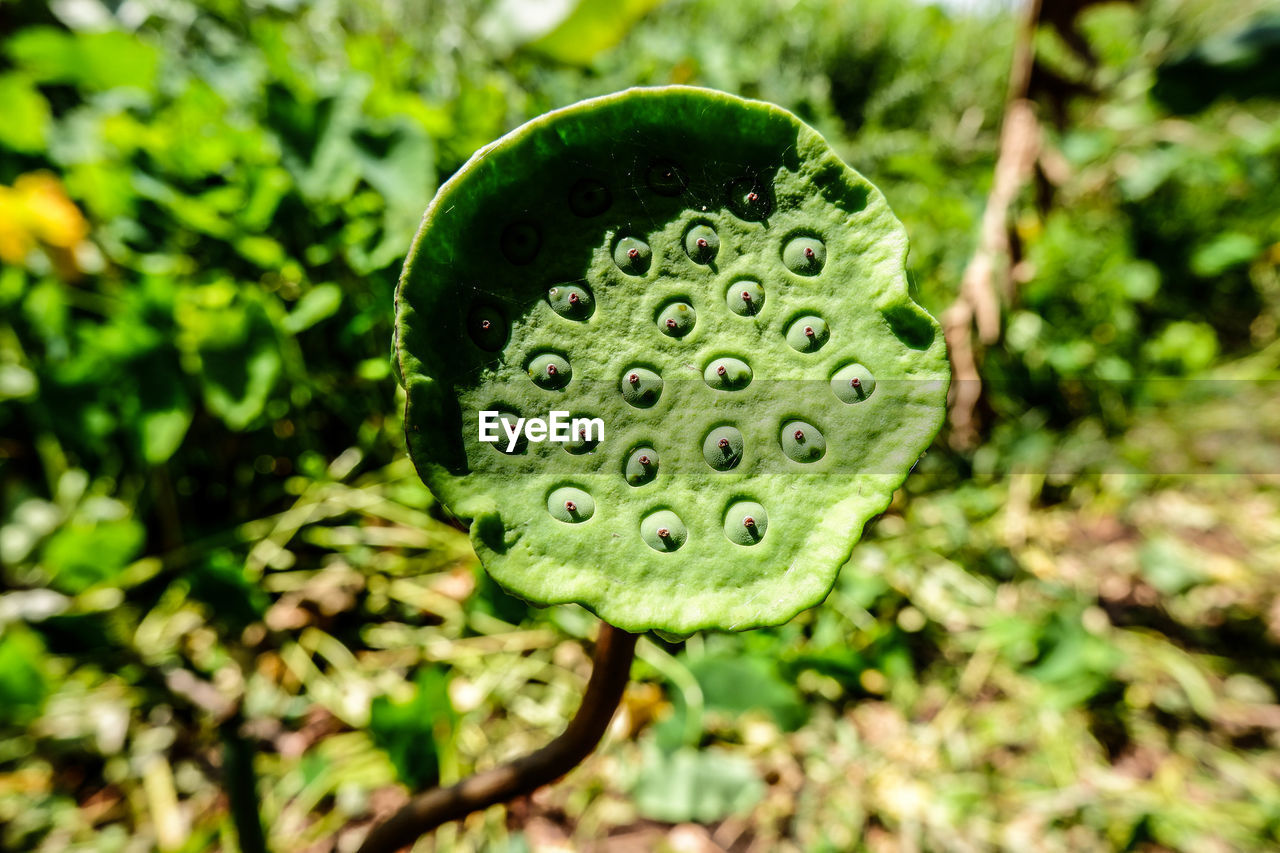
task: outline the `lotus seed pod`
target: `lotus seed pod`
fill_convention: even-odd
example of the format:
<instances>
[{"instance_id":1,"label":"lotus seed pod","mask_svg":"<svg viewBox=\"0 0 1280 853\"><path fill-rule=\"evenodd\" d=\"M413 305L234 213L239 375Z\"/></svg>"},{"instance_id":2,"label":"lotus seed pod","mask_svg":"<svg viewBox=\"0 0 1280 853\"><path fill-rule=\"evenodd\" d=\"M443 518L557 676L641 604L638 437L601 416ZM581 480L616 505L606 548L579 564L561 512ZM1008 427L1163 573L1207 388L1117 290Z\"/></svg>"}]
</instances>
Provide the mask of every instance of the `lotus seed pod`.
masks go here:
<instances>
[{"instance_id":1,"label":"lotus seed pod","mask_svg":"<svg viewBox=\"0 0 1280 853\"><path fill-rule=\"evenodd\" d=\"M694 327L696 323L696 312L692 306L686 302L681 301L666 305L657 316L656 321L660 331L670 337L681 338L688 334Z\"/></svg>"},{"instance_id":2,"label":"lotus seed pod","mask_svg":"<svg viewBox=\"0 0 1280 853\"><path fill-rule=\"evenodd\" d=\"M554 353L542 353L531 359L527 367L527 371L533 382L542 388L550 390L559 390L568 385L572 375L572 369L570 363L561 355Z\"/></svg>"},{"instance_id":3,"label":"lotus seed pod","mask_svg":"<svg viewBox=\"0 0 1280 853\"><path fill-rule=\"evenodd\" d=\"M765 299L765 292L763 286L757 281L745 279L736 281L730 284L726 292L726 303L731 311L740 316L756 316L763 310Z\"/></svg>"},{"instance_id":4,"label":"lotus seed pod","mask_svg":"<svg viewBox=\"0 0 1280 853\"><path fill-rule=\"evenodd\" d=\"M628 456L624 469L624 477L631 486L640 486L652 481L657 477L659 462L659 457L655 449L647 445L635 448Z\"/></svg>"},{"instance_id":5,"label":"lotus seed pod","mask_svg":"<svg viewBox=\"0 0 1280 853\"><path fill-rule=\"evenodd\" d=\"M723 523L723 529L726 538L738 545L751 546L758 544L764 538L768 525L768 514L759 502L743 500L733 502L725 512Z\"/></svg>"},{"instance_id":6,"label":"lotus seed pod","mask_svg":"<svg viewBox=\"0 0 1280 853\"><path fill-rule=\"evenodd\" d=\"M632 406L639 408L647 408L653 406L658 400L663 390L663 379L655 372L647 368L635 366L624 370L620 382L620 388L623 398Z\"/></svg>"},{"instance_id":7,"label":"lotus seed pod","mask_svg":"<svg viewBox=\"0 0 1280 853\"><path fill-rule=\"evenodd\" d=\"M800 421L789 421L781 427L780 441L783 451L787 457L795 461L806 463L819 461L826 453L826 440L818 429L810 424Z\"/></svg>"},{"instance_id":8,"label":"lotus seed pod","mask_svg":"<svg viewBox=\"0 0 1280 853\"><path fill-rule=\"evenodd\" d=\"M567 319L578 321L585 320L590 317L594 310L594 300L590 290L582 286L574 284L562 284L549 288L547 295L548 302L556 313Z\"/></svg>"},{"instance_id":9,"label":"lotus seed pod","mask_svg":"<svg viewBox=\"0 0 1280 853\"><path fill-rule=\"evenodd\" d=\"M792 322L786 333L786 340L791 347L800 352L808 353L817 352L826 344L830 337L830 332L826 322L819 317L812 315L805 315Z\"/></svg>"},{"instance_id":10,"label":"lotus seed pod","mask_svg":"<svg viewBox=\"0 0 1280 853\"><path fill-rule=\"evenodd\" d=\"M785 245L783 251L783 261L786 267L798 275L811 276L816 275L822 270L826 260L826 249L824 243L816 237L808 236L798 236L789 240Z\"/></svg>"},{"instance_id":11,"label":"lotus seed pod","mask_svg":"<svg viewBox=\"0 0 1280 853\"><path fill-rule=\"evenodd\" d=\"M858 403L867 399L874 391L876 387L876 380L868 369L859 363L852 363L841 368L832 376L830 384L835 396L845 403Z\"/></svg>"},{"instance_id":12,"label":"lotus seed pod","mask_svg":"<svg viewBox=\"0 0 1280 853\"><path fill-rule=\"evenodd\" d=\"M592 179L584 179L574 184L570 190L569 199L569 206L573 213L580 217L594 217L603 213L610 207L612 200L611 194L607 187L599 181Z\"/></svg>"},{"instance_id":13,"label":"lotus seed pod","mask_svg":"<svg viewBox=\"0 0 1280 853\"><path fill-rule=\"evenodd\" d=\"M685 235L684 242L685 250L691 260L699 264L709 264L714 261L719 251L720 245L719 237L716 232L711 226L704 224L698 224L691 228Z\"/></svg>"},{"instance_id":14,"label":"lotus seed pod","mask_svg":"<svg viewBox=\"0 0 1280 853\"><path fill-rule=\"evenodd\" d=\"M705 437L702 446L703 456L709 466L717 471L729 471L738 465L742 457L744 443L742 433L735 427L724 425L711 430Z\"/></svg>"},{"instance_id":15,"label":"lotus seed pod","mask_svg":"<svg viewBox=\"0 0 1280 853\"><path fill-rule=\"evenodd\" d=\"M622 271L631 275L638 276L645 274L650 267L652 256L650 246L640 239L633 237L624 237L617 242L614 251L614 261Z\"/></svg>"},{"instance_id":16,"label":"lotus seed pod","mask_svg":"<svg viewBox=\"0 0 1280 853\"><path fill-rule=\"evenodd\" d=\"M718 390L732 391L744 388L751 383L752 373L750 366L742 360L732 357L719 357L710 362L704 370L703 377L707 385Z\"/></svg>"},{"instance_id":17,"label":"lotus seed pod","mask_svg":"<svg viewBox=\"0 0 1280 853\"><path fill-rule=\"evenodd\" d=\"M645 517L639 526L642 540L657 552L674 552L684 545L688 537L687 527L677 514L669 510L660 510Z\"/></svg>"},{"instance_id":18,"label":"lotus seed pod","mask_svg":"<svg viewBox=\"0 0 1280 853\"><path fill-rule=\"evenodd\" d=\"M564 486L553 490L547 497L547 511L554 518L561 522L574 524L584 522L591 518L595 512L595 503L590 494L580 488L572 486Z\"/></svg>"},{"instance_id":19,"label":"lotus seed pod","mask_svg":"<svg viewBox=\"0 0 1280 853\"><path fill-rule=\"evenodd\" d=\"M427 211L396 291L395 353L406 394L406 440L417 470L445 508L470 524L471 540L485 569L509 592L538 605L578 603L622 629L683 636L698 630L741 630L781 623L826 597L867 521L882 511L942 424L949 372L941 327L907 296L905 233L879 191L843 163L815 131L777 107L699 88L636 89L584 102L540 117L483 149L443 185ZM483 412L497 410L529 418L513 450L476 435ZM533 426L556 411L599 418L605 433L541 437ZM652 406L634 406L650 379L647 370L663 382ZM736 307L729 286L741 280L761 285ZM736 379L730 357L748 366L751 381L733 388L721 386ZM799 462L790 453L813 453L819 440L825 449L812 461Z\"/></svg>"}]
</instances>

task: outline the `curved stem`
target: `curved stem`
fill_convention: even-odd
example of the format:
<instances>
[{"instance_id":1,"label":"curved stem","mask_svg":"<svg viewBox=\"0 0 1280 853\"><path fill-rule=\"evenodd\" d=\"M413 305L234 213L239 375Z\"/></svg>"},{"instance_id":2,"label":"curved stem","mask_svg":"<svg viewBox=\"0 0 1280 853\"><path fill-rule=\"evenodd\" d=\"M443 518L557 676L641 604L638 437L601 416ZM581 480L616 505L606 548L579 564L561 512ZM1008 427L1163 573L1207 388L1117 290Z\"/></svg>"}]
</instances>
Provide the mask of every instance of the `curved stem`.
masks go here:
<instances>
[{"instance_id":1,"label":"curved stem","mask_svg":"<svg viewBox=\"0 0 1280 853\"><path fill-rule=\"evenodd\" d=\"M621 699L627 682L638 636L602 622L593 659L593 669L581 705L563 733L543 748L499 767L473 775L448 788L435 788L418 795L389 819L373 828L357 853L391 853L413 843L417 838L444 823L462 818L471 813L530 792L563 776L580 763L592 752L603 735Z\"/></svg>"}]
</instances>

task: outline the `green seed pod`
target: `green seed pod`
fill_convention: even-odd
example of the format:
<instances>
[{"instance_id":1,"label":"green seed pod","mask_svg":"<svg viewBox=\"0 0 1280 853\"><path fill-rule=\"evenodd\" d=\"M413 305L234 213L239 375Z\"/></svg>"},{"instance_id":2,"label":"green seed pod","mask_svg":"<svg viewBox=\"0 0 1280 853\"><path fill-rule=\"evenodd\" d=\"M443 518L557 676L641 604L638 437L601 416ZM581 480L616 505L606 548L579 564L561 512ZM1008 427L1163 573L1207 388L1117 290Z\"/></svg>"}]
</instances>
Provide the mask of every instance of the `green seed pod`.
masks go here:
<instances>
[{"instance_id":1,"label":"green seed pod","mask_svg":"<svg viewBox=\"0 0 1280 853\"><path fill-rule=\"evenodd\" d=\"M687 231L684 238L685 250L690 259L699 264L711 264L715 259L720 249L720 239L713 227L706 224L697 224Z\"/></svg>"},{"instance_id":2,"label":"green seed pod","mask_svg":"<svg viewBox=\"0 0 1280 853\"><path fill-rule=\"evenodd\" d=\"M858 363L853 363L844 366L834 373L830 382L833 393L844 403L857 403L866 400L874 391L876 387L876 380L867 368Z\"/></svg>"},{"instance_id":3,"label":"green seed pod","mask_svg":"<svg viewBox=\"0 0 1280 853\"><path fill-rule=\"evenodd\" d=\"M636 89L576 104L534 120L483 149L444 183L426 213L396 291L395 354L406 397L406 438L416 469L444 507L468 523L482 566L509 592L537 605L579 603L621 629L682 636L703 629L736 630L779 624L826 597L867 521L883 510L942 424L949 374L942 329L909 298L905 273L906 235L879 191L843 163L815 131L777 107L699 88ZM484 411L520 412L528 421L512 452L475 432ZM535 426L558 411L598 417L606 429L600 436L541 437ZM732 358L749 365L751 381L730 390L710 364ZM745 279L764 287L751 293L752 313L734 311L728 285ZM650 379L638 365L664 382L652 406L635 405ZM815 461L799 462L792 455L820 440L825 448ZM545 388L547 364L555 365L556 389ZM566 307L570 287L581 288L576 307Z\"/></svg>"},{"instance_id":4,"label":"green seed pod","mask_svg":"<svg viewBox=\"0 0 1280 853\"><path fill-rule=\"evenodd\" d=\"M787 457L798 462L815 462L822 458L826 451L826 441L820 431L815 427L805 422L794 420L783 425L780 434L780 444Z\"/></svg>"},{"instance_id":5,"label":"green seed pod","mask_svg":"<svg viewBox=\"0 0 1280 853\"><path fill-rule=\"evenodd\" d=\"M620 390L627 403L638 408L647 408L653 406L658 400L663 390L663 379L655 372L647 368L635 366L624 370L619 383Z\"/></svg>"},{"instance_id":6,"label":"green seed pod","mask_svg":"<svg viewBox=\"0 0 1280 853\"><path fill-rule=\"evenodd\" d=\"M742 316L757 316L763 308L765 301L765 292L763 286L757 281L746 279L741 279L730 284L725 295L726 304L733 313Z\"/></svg>"},{"instance_id":7,"label":"green seed pod","mask_svg":"<svg viewBox=\"0 0 1280 853\"><path fill-rule=\"evenodd\" d=\"M560 284L549 289L547 295L548 302L556 313L569 320L582 321L588 319L594 311L594 300L589 288L574 284Z\"/></svg>"},{"instance_id":8,"label":"green seed pod","mask_svg":"<svg viewBox=\"0 0 1280 853\"><path fill-rule=\"evenodd\" d=\"M645 517L639 526L642 540L657 552L674 552L684 545L688 537L687 527L677 514L669 510L659 510Z\"/></svg>"},{"instance_id":9,"label":"green seed pod","mask_svg":"<svg viewBox=\"0 0 1280 853\"><path fill-rule=\"evenodd\" d=\"M782 257L785 266L793 272L799 275L810 276L817 275L822 269L826 261L826 249L824 243L816 237L802 235L791 239L784 245Z\"/></svg>"},{"instance_id":10,"label":"green seed pod","mask_svg":"<svg viewBox=\"0 0 1280 853\"><path fill-rule=\"evenodd\" d=\"M616 243L613 255L618 268L629 275L640 276L645 274L650 268L652 257L650 246L646 242L634 237L624 237Z\"/></svg>"},{"instance_id":11,"label":"green seed pod","mask_svg":"<svg viewBox=\"0 0 1280 853\"><path fill-rule=\"evenodd\" d=\"M575 524L585 522L595 514L595 502L589 493L577 487L571 486L564 486L553 490L547 497L547 511L554 518L561 522Z\"/></svg>"},{"instance_id":12,"label":"green seed pod","mask_svg":"<svg viewBox=\"0 0 1280 853\"><path fill-rule=\"evenodd\" d=\"M795 350L808 353L816 352L826 344L830 337L830 331L825 321L815 315L805 315L792 322L786 333L786 339L789 345Z\"/></svg>"},{"instance_id":13,"label":"green seed pod","mask_svg":"<svg viewBox=\"0 0 1280 853\"><path fill-rule=\"evenodd\" d=\"M682 338L691 331L696 323L696 312L691 304L683 301L677 301L664 306L655 319L660 331L669 337Z\"/></svg>"},{"instance_id":14,"label":"green seed pod","mask_svg":"<svg viewBox=\"0 0 1280 853\"><path fill-rule=\"evenodd\" d=\"M752 373L750 366L742 360L732 357L718 357L707 364L702 375L707 385L718 390L729 391L741 390L751 383Z\"/></svg>"},{"instance_id":15,"label":"green seed pod","mask_svg":"<svg viewBox=\"0 0 1280 853\"><path fill-rule=\"evenodd\" d=\"M742 433L735 427L723 425L711 430L704 438L702 445L703 456L709 466L718 471L727 471L736 467L741 461L744 443Z\"/></svg>"},{"instance_id":16,"label":"green seed pod","mask_svg":"<svg viewBox=\"0 0 1280 853\"><path fill-rule=\"evenodd\" d=\"M540 387L549 390L559 390L568 385L572 375L572 369L570 364L562 355L555 353L543 353L533 357L529 362L526 369L532 381Z\"/></svg>"},{"instance_id":17,"label":"green seed pod","mask_svg":"<svg viewBox=\"0 0 1280 853\"><path fill-rule=\"evenodd\" d=\"M647 445L635 448L628 456L624 468L624 477L631 486L639 486L653 481L657 476L659 464L659 457L656 450Z\"/></svg>"},{"instance_id":18,"label":"green seed pod","mask_svg":"<svg viewBox=\"0 0 1280 853\"><path fill-rule=\"evenodd\" d=\"M730 541L742 546L752 546L758 544L764 538L768 525L768 515L763 506L756 501L742 500L731 504L725 512L723 523L724 534Z\"/></svg>"}]
</instances>

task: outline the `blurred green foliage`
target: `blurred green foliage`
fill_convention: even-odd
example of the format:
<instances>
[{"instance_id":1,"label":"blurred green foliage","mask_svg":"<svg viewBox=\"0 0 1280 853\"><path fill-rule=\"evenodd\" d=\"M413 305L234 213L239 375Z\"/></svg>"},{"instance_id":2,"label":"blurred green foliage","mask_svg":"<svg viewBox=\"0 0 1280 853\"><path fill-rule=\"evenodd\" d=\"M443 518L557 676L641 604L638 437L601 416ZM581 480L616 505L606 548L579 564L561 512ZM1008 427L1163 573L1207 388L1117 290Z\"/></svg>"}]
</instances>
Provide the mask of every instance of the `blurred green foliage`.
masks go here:
<instances>
[{"instance_id":1,"label":"blurred green foliage","mask_svg":"<svg viewBox=\"0 0 1280 853\"><path fill-rule=\"evenodd\" d=\"M419 484L404 456L399 398L387 356L397 269L436 185L481 146L541 111L635 84L694 83L776 102L802 115L884 191L912 237L911 272L920 301L938 315L954 300L991 185L1017 20L1001 6L967 13L889 0L689 0L557 3L234 0L109 3L3 1L0 19L0 848L46 850L239 849L223 789L253 753L259 805L273 850L329 849L403 801L406 788L458 777L544 742L573 711L584 681L592 619L575 608L532 609L502 592L477 567L466 538ZM706 842L731 850L1264 849L1280 844L1280 517L1277 371L1280 367L1280 112L1274 85L1274 19L1262 1L1148 0L1086 6L1066 30L1045 24L1036 35L1044 155L1011 213L1015 261L998 343L981 349L981 445L955 449L944 435L855 554L826 603L776 630L641 643L633 688L603 752L545 795L440 832L435 850L540 849L619 836L651 849Z\"/></svg>"}]
</instances>

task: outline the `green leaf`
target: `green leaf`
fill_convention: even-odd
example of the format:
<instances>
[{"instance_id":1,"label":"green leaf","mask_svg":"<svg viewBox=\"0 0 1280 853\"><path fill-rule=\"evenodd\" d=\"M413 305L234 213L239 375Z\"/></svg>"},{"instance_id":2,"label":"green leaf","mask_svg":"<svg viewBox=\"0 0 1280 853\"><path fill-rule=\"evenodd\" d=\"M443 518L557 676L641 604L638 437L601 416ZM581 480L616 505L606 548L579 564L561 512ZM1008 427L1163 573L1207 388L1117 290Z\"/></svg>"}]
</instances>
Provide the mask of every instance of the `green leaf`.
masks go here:
<instances>
[{"instance_id":1,"label":"green leaf","mask_svg":"<svg viewBox=\"0 0 1280 853\"><path fill-rule=\"evenodd\" d=\"M402 701L394 701L385 696L376 697L372 703L369 731L376 745L386 752L396 769L398 777L412 790L418 790L438 784L440 745L448 740L455 726L456 716L448 696L448 677L445 670L433 667L420 670L416 678L412 697Z\"/></svg>"},{"instance_id":2,"label":"green leaf","mask_svg":"<svg viewBox=\"0 0 1280 853\"><path fill-rule=\"evenodd\" d=\"M159 64L159 55L156 49L134 35L118 31L94 33L68 33L52 27L31 27L22 30L10 38L6 50L16 66L28 73L39 83L72 83L91 90L101 91L121 87L135 87L150 92L154 87Z\"/></svg>"},{"instance_id":3,"label":"green leaf","mask_svg":"<svg viewBox=\"0 0 1280 853\"><path fill-rule=\"evenodd\" d=\"M792 731L800 727L807 717L807 710L794 686L781 678L774 663L754 657L734 657L708 656L689 661L688 667L698 681L703 693L707 708L721 710L735 714L758 709L768 712L782 729Z\"/></svg>"},{"instance_id":4,"label":"green leaf","mask_svg":"<svg viewBox=\"0 0 1280 853\"><path fill-rule=\"evenodd\" d=\"M285 332L295 335L336 313L341 305L343 295L340 287L335 284L321 284L312 288L300 298L293 309L283 320L281 326Z\"/></svg>"},{"instance_id":5,"label":"green leaf","mask_svg":"<svg viewBox=\"0 0 1280 853\"><path fill-rule=\"evenodd\" d=\"M0 722L22 726L39 716L44 701L49 692L49 682L39 664L47 657L44 645L39 636L20 624L8 626L0 625Z\"/></svg>"},{"instance_id":6,"label":"green leaf","mask_svg":"<svg viewBox=\"0 0 1280 853\"><path fill-rule=\"evenodd\" d=\"M651 743L645 748L642 769L631 791L638 812L646 818L674 823L689 821L708 823L748 810L763 798L764 786L751 762L741 755L718 749L698 750L683 748L666 755Z\"/></svg>"},{"instance_id":7,"label":"green leaf","mask_svg":"<svg viewBox=\"0 0 1280 853\"><path fill-rule=\"evenodd\" d=\"M50 108L46 99L27 79L17 74L2 74L0 78L0 104L4 105L5 118L0 123L0 145L17 151L32 153L40 151L45 147L47 129L50 121Z\"/></svg>"},{"instance_id":8,"label":"green leaf","mask_svg":"<svg viewBox=\"0 0 1280 853\"><path fill-rule=\"evenodd\" d=\"M42 564L51 577L51 586L60 591L75 595L94 585L114 579L139 553L145 541L145 529L141 523L131 518L90 522L78 520L58 530L46 543L42 552Z\"/></svg>"},{"instance_id":9,"label":"green leaf","mask_svg":"<svg viewBox=\"0 0 1280 853\"><path fill-rule=\"evenodd\" d=\"M590 63L598 54L618 44L643 16L661 4L662 0L580 0L573 11L549 32L528 44L527 48L557 61L569 64L585 65Z\"/></svg>"},{"instance_id":10,"label":"green leaf","mask_svg":"<svg viewBox=\"0 0 1280 853\"><path fill-rule=\"evenodd\" d=\"M243 560L238 559L230 550L213 551L206 560L196 563L182 578L189 587L189 597L207 605L210 619L226 628L235 635L252 623L262 618L270 604L270 599L245 573Z\"/></svg>"},{"instance_id":11,"label":"green leaf","mask_svg":"<svg viewBox=\"0 0 1280 853\"><path fill-rule=\"evenodd\" d=\"M1192 271L1198 276L1207 278L1217 276L1232 268L1249 262L1261 252L1261 245L1255 237L1238 232L1225 232L1215 236L1194 250L1190 262Z\"/></svg>"}]
</instances>

